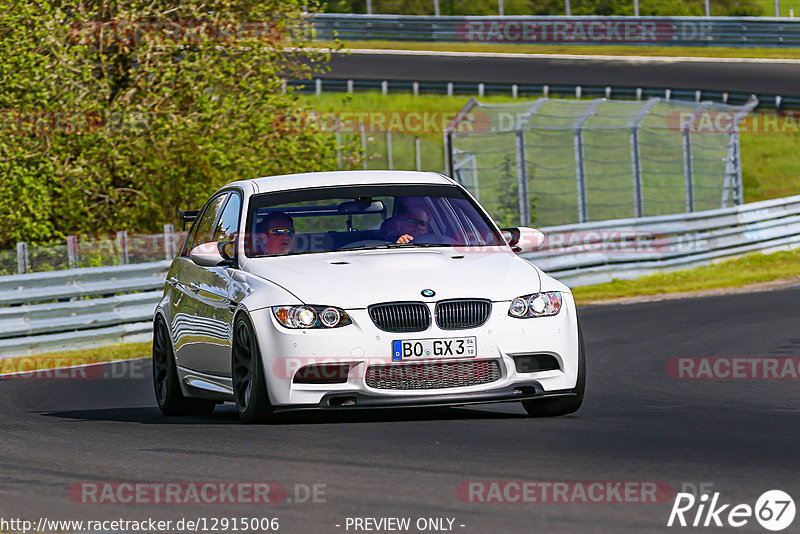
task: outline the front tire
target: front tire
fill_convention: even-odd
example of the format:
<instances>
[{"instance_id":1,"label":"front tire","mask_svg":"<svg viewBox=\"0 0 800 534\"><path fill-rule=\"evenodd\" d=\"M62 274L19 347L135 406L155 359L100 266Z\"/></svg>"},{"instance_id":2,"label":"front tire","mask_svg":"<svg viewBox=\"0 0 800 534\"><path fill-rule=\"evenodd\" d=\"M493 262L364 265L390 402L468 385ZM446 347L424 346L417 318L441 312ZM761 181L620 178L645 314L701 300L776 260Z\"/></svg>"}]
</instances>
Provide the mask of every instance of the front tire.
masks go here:
<instances>
[{"instance_id":1,"label":"front tire","mask_svg":"<svg viewBox=\"0 0 800 534\"><path fill-rule=\"evenodd\" d=\"M157 403L162 413L167 416L204 415L210 415L215 407L216 402L203 399L187 398L181 392L173 350L168 331L163 319L159 316L154 323L153 344L153 379Z\"/></svg>"},{"instance_id":2,"label":"front tire","mask_svg":"<svg viewBox=\"0 0 800 534\"><path fill-rule=\"evenodd\" d=\"M530 417L547 417L567 415L575 412L581 407L584 397L586 373L585 368L585 354L583 337L580 325L578 325L579 358L578 359L578 373L576 385L574 389L575 396L538 399L533 399L520 402Z\"/></svg>"},{"instance_id":3,"label":"front tire","mask_svg":"<svg viewBox=\"0 0 800 534\"><path fill-rule=\"evenodd\" d=\"M274 410L269 400L261 356L252 326L249 319L246 315L241 315L235 320L232 354L232 382L236 406L241 420L246 423L262 423L270 421L274 416Z\"/></svg>"}]
</instances>

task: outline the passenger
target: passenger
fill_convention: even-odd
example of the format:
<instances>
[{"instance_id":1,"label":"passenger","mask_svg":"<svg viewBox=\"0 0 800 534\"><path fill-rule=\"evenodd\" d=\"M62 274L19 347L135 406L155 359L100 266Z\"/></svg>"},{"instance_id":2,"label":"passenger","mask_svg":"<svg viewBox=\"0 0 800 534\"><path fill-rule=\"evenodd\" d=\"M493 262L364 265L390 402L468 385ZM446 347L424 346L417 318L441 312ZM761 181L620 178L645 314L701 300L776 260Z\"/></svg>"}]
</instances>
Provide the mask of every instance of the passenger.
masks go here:
<instances>
[{"instance_id":1,"label":"passenger","mask_svg":"<svg viewBox=\"0 0 800 534\"><path fill-rule=\"evenodd\" d=\"M265 216L258 225L254 240L257 253L266 255L285 254L294 251L294 236L295 232L292 218L288 215L282 212L273 212Z\"/></svg>"}]
</instances>

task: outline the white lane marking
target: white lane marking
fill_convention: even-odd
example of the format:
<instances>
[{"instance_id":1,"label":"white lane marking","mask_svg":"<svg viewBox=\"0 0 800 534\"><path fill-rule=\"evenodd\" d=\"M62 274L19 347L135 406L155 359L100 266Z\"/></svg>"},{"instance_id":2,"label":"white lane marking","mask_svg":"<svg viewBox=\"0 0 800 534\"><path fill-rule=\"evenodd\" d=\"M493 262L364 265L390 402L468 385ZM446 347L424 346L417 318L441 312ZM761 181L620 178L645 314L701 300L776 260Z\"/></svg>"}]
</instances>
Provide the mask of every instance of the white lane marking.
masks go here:
<instances>
[{"instance_id":1,"label":"white lane marking","mask_svg":"<svg viewBox=\"0 0 800 534\"><path fill-rule=\"evenodd\" d=\"M706 63L745 63L786 64L800 64L800 59L780 58L736 58L664 56L642 56L567 54L508 53L492 52L439 51L413 50L383 49L364 49L353 48L349 49L342 49L337 53L348 53L354 55L393 55L455 57L527 59L562 59L586 61L615 61L637 63L672 63L683 62Z\"/></svg>"}]
</instances>

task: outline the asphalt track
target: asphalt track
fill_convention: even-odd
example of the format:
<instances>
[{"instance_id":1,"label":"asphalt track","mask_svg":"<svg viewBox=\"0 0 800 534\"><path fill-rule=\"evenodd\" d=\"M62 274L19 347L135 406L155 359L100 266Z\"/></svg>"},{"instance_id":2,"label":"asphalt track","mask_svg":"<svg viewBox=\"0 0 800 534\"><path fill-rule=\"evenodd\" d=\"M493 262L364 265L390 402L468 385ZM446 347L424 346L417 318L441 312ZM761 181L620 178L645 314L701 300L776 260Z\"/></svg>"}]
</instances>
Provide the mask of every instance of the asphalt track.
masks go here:
<instances>
[{"instance_id":1,"label":"asphalt track","mask_svg":"<svg viewBox=\"0 0 800 534\"><path fill-rule=\"evenodd\" d=\"M331 71L320 75L327 78L452 82L467 82L635 87L721 91L800 96L800 62L793 60L722 60L689 58L603 57L583 57L535 56L520 54L481 54L373 51L353 50L349 55L334 54L330 63Z\"/></svg>"},{"instance_id":2,"label":"asphalt track","mask_svg":"<svg viewBox=\"0 0 800 534\"><path fill-rule=\"evenodd\" d=\"M460 482L471 480L598 481L664 481L677 491L686 483L711 483L723 502L752 504L763 491L779 488L800 500L800 440L798 380L677 380L667 377L666 361L678 356L800 357L798 322L800 287L769 292L588 308L580 310L587 351L588 383L585 405L576 415L550 419L529 419L516 404L490 407L289 415L273 426L244 426L229 406L221 407L210 417L165 418L156 410L147 363L110 365L103 379L0 379L0 518L125 519L239 516L280 517L281 532L345 532L346 517L454 517L456 532L664 532L672 501L653 504L625 503L487 504L461 502L455 493ZM213 505L77 504L68 498L69 487L83 481L175 482L180 481L278 481L292 490L295 484L326 484L325 502L270 505ZM752 520L741 532L766 532ZM796 532L799 519L785 532Z\"/></svg>"}]
</instances>

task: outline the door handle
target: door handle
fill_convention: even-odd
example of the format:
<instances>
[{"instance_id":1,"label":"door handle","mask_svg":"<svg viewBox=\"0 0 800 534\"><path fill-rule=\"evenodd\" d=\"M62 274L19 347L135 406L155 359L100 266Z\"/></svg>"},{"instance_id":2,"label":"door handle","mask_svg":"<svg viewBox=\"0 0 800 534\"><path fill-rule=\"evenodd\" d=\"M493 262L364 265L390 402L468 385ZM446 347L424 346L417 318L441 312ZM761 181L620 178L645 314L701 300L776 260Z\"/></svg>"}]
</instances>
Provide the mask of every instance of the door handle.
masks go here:
<instances>
[{"instance_id":1,"label":"door handle","mask_svg":"<svg viewBox=\"0 0 800 534\"><path fill-rule=\"evenodd\" d=\"M177 282L177 278L174 276L172 276L168 278L167 277L166 282L171 285L175 285Z\"/></svg>"},{"instance_id":2,"label":"door handle","mask_svg":"<svg viewBox=\"0 0 800 534\"><path fill-rule=\"evenodd\" d=\"M200 291L200 287L197 283L193 282L192 282L188 284L189 289L196 293Z\"/></svg>"}]
</instances>

